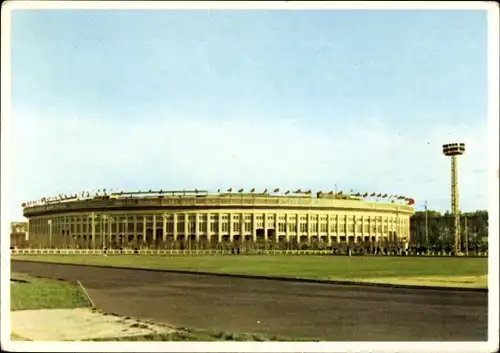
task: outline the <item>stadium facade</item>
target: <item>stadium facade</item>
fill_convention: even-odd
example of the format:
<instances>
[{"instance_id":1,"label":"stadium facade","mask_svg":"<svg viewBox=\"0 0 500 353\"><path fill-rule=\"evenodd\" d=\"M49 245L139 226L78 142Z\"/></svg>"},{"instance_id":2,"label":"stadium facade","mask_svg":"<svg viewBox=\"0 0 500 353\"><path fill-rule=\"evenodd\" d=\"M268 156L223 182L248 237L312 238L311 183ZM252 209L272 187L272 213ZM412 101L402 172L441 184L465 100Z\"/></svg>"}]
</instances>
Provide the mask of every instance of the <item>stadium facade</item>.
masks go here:
<instances>
[{"instance_id":1,"label":"stadium facade","mask_svg":"<svg viewBox=\"0 0 500 353\"><path fill-rule=\"evenodd\" d=\"M30 248L57 248L104 249L135 248L168 249L260 248L275 249L331 248L344 246L367 247L377 244L407 244L410 240L410 217L414 213L413 200L394 196L390 201L367 201L360 195L344 195L340 193L318 193L314 197L309 190L305 192L298 191L277 195L268 193L242 192L212 193L196 190L190 191L175 191L124 192L98 195L64 196L23 204L23 212L28 221L29 234L27 244Z\"/></svg>"}]
</instances>

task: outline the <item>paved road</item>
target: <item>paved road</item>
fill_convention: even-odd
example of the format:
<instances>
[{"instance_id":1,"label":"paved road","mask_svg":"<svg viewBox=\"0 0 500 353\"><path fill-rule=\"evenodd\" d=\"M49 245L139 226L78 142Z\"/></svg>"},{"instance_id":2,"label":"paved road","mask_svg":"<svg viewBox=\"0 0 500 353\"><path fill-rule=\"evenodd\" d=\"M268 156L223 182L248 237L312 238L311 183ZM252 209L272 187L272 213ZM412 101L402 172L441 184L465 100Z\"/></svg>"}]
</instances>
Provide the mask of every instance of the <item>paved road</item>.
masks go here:
<instances>
[{"instance_id":1,"label":"paved road","mask_svg":"<svg viewBox=\"0 0 500 353\"><path fill-rule=\"evenodd\" d=\"M403 340L444 341L487 341L487 293L443 290L387 288L365 286L324 284L183 274L137 270L104 268L12 261L12 271L47 277L69 280L80 280L97 306L104 311L186 327L219 329L235 332L248 332L334 341L366 341Z\"/></svg>"}]
</instances>

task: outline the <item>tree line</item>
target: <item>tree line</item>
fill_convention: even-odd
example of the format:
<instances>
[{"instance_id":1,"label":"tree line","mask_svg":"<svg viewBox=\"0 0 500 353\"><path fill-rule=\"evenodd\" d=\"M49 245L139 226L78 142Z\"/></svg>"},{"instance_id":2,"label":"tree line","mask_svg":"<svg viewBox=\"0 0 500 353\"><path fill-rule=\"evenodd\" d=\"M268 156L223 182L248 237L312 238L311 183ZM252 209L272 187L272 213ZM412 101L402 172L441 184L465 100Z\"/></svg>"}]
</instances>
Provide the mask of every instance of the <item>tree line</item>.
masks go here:
<instances>
[{"instance_id":1,"label":"tree line","mask_svg":"<svg viewBox=\"0 0 500 353\"><path fill-rule=\"evenodd\" d=\"M448 211L442 215L439 211L427 210L427 240L426 237L426 211L418 211L410 218L411 246L422 246L430 248L444 249L448 248L454 244L453 216ZM463 213L460 214L461 235L461 241L462 247L464 250L467 242L469 250L473 250L477 249L482 251L487 250L488 242L488 211L482 210L473 212Z\"/></svg>"}]
</instances>

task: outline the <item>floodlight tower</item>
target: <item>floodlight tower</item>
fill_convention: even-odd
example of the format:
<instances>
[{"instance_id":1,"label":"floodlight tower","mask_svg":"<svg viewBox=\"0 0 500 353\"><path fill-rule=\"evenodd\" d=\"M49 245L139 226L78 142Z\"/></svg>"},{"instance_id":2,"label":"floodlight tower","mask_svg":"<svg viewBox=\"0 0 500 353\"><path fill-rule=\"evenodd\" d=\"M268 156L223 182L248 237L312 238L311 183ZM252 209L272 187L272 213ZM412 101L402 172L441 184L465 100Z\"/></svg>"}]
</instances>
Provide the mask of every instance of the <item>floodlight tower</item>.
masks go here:
<instances>
[{"instance_id":1,"label":"floodlight tower","mask_svg":"<svg viewBox=\"0 0 500 353\"><path fill-rule=\"evenodd\" d=\"M461 155L465 153L465 143L453 143L449 144L443 144L443 155L451 157L451 210L453 218L454 242L454 246L455 254L461 253L461 235L460 230L459 197L458 189L457 168L457 156Z\"/></svg>"}]
</instances>

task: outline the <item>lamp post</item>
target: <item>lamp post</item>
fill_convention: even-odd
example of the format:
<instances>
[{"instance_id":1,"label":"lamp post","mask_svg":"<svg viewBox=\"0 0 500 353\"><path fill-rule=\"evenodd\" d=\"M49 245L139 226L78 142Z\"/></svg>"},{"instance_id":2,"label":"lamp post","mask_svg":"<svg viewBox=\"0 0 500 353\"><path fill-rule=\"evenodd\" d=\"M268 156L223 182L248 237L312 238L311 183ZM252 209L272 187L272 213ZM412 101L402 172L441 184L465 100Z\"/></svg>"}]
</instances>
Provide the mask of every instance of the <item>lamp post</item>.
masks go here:
<instances>
[{"instance_id":1,"label":"lamp post","mask_svg":"<svg viewBox=\"0 0 500 353\"><path fill-rule=\"evenodd\" d=\"M461 155L465 153L465 143L452 143L443 145L443 154L446 156L451 157L451 210L453 218L454 247L455 255L458 255L461 251L460 215L459 206L459 199L457 169L457 156Z\"/></svg>"}]
</instances>

